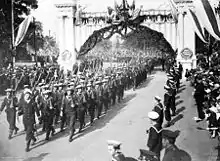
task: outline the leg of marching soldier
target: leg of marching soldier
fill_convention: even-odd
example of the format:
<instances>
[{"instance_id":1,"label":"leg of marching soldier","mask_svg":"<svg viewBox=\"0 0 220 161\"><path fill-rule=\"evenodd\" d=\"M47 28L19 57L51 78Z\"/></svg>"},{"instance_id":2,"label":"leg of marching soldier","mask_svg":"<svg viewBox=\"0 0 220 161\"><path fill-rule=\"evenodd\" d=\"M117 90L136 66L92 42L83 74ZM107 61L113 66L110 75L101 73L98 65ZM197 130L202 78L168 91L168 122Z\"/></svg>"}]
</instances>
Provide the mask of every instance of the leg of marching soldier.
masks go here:
<instances>
[{"instance_id":1,"label":"leg of marching soldier","mask_svg":"<svg viewBox=\"0 0 220 161\"><path fill-rule=\"evenodd\" d=\"M61 116L60 129L61 133L62 132L64 128L64 124L67 122L67 117L65 113L64 112L62 118Z\"/></svg>"},{"instance_id":2,"label":"leg of marching soldier","mask_svg":"<svg viewBox=\"0 0 220 161\"><path fill-rule=\"evenodd\" d=\"M75 113L70 116L69 117L69 129L70 131L69 142L73 141L72 140L73 135L74 137L75 127L76 117L76 113Z\"/></svg>"}]
</instances>

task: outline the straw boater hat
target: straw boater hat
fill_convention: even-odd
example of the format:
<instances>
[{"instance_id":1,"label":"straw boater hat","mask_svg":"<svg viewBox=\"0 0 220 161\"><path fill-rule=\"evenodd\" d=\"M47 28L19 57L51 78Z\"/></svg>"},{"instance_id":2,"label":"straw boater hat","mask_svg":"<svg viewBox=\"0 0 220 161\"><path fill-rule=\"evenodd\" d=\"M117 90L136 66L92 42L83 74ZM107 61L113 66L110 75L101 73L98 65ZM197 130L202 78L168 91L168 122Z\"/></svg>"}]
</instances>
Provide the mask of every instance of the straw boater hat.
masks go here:
<instances>
[{"instance_id":1,"label":"straw boater hat","mask_svg":"<svg viewBox=\"0 0 220 161\"><path fill-rule=\"evenodd\" d=\"M14 90L10 88L9 88L4 91L6 92L14 92Z\"/></svg>"},{"instance_id":2,"label":"straw boater hat","mask_svg":"<svg viewBox=\"0 0 220 161\"><path fill-rule=\"evenodd\" d=\"M77 87L76 85L76 89L81 89L82 87L82 85L78 85Z\"/></svg>"},{"instance_id":3,"label":"straw boater hat","mask_svg":"<svg viewBox=\"0 0 220 161\"><path fill-rule=\"evenodd\" d=\"M46 95L51 93L51 91L50 90L46 90L42 93Z\"/></svg>"}]
</instances>

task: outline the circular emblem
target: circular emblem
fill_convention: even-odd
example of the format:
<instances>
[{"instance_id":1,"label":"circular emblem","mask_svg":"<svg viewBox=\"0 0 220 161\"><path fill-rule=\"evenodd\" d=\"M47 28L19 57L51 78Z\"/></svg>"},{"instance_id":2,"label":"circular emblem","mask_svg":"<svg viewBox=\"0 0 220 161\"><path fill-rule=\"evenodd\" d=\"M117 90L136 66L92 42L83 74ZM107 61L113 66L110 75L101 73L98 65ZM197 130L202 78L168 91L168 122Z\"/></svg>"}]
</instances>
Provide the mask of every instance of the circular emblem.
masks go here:
<instances>
[{"instance_id":1,"label":"circular emblem","mask_svg":"<svg viewBox=\"0 0 220 161\"><path fill-rule=\"evenodd\" d=\"M193 54L193 52L188 48L184 48L181 52L181 54L182 58L187 60L192 58Z\"/></svg>"},{"instance_id":2,"label":"circular emblem","mask_svg":"<svg viewBox=\"0 0 220 161\"><path fill-rule=\"evenodd\" d=\"M64 62L71 59L71 52L67 50L65 50L62 54L62 61L64 61Z\"/></svg>"}]
</instances>

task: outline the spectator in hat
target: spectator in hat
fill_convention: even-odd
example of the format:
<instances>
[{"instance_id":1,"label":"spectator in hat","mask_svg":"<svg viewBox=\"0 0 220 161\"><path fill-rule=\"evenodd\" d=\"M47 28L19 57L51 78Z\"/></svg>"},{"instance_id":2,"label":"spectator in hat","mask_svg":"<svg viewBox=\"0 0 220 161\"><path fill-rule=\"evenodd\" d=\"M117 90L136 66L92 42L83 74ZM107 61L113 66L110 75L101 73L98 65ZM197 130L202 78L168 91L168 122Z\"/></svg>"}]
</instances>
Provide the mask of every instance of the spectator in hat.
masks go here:
<instances>
[{"instance_id":1,"label":"spectator in hat","mask_svg":"<svg viewBox=\"0 0 220 161\"><path fill-rule=\"evenodd\" d=\"M112 161L126 161L126 159L124 155L120 150L121 143L117 141L111 140L109 140L107 141L108 145L108 150L112 158Z\"/></svg>"},{"instance_id":2,"label":"spectator in hat","mask_svg":"<svg viewBox=\"0 0 220 161\"><path fill-rule=\"evenodd\" d=\"M28 89L24 91L24 101L21 102L23 103L19 105L18 115L23 115L23 120L24 126L26 130L26 152L28 152L30 150L29 147L32 140L34 144L36 141L36 137L35 139L34 134L35 129L34 127L36 122L35 121L35 115L36 113L39 119L40 115L39 111L35 102L32 98L32 94L31 90Z\"/></svg>"},{"instance_id":3,"label":"spectator in hat","mask_svg":"<svg viewBox=\"0 0 220 161\"><path fill-rule=\"evenodd\" d=\"M155 101L155 105L153 111L157 112L159 115L159 119L158 117L157 123L162 127L164 116L164 111L163 106L161 102L161 98L158 96L156 96L154 97Z\"/></svg>"},{"instance_id":4,"label":"spectator in hat","mask_svg":"<svg viewBox=\"0 0 220 161\"><path fill-rule=\"evenodd\" d=\"M198 115L198 121L196 122L203 120L205 117L205 115L203 111L203 105L205 96L205 92L204 85L202 82L202 77L200 76L198 76L197 79L196 87L195 88L194 97L196 102Z\"/></svg>"},{"instance_id":5,"label":"spectator in hat","mask_svg":"<svg viewBox=\"0 0 220 161\"><path fill-rule=\"evenodd\" d=\"M5 109L7 120L7 121L9 125L9 134L8 139L10 140L12 137L14 131L15 136L16 135L19 129L16 126L16 107L18 107L18 101L16 96L13 96L13 92L15 92L11 89L6 89L6 93L7 95L4 99L1 105L0 112L1 115L1 112Z\"/></svg>"},{"instance_id":6,"label":"spectator in hat","mask_svg":"<svg viewBox=\"0 0 220 161\"><path fill-rule=\"evenodd\" d=\"M159 114L157 112L153 111L148 113L148 117L150 118L152 126L147 131L147 132L149 135L147 143L147 145L150 151L151 151L157 154L157 157L160 158L160 152L162 148L162 135L161 137L162 128L160 124L158 124Z\"/></svg>"}]
</instances>

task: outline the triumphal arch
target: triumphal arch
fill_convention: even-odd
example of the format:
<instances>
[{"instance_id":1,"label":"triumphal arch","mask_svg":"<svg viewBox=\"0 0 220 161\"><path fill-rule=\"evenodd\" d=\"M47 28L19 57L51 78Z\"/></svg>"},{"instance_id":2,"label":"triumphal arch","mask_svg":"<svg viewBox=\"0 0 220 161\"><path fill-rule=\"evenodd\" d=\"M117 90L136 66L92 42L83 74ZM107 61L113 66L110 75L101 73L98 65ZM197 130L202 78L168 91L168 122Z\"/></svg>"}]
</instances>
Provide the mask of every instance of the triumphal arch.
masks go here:
<instances>
[{"instance_id":1,"label":"triumphal arch","mask_svg":"<svg viewBox=\"0 0 220 161\"><path fill-rule=\"evenodd\" d=\"M177 8L177 19L175 19L173 15L173 11L169 4L162 6L157 9L145 10L144 6L138 9L134 9L132 15L134 15L133 19L128 21L135 21L135 14L139 14L141 18L141 26L146 26L163 34L163 37L169 42L172 47L174 51L177 51L177 62L181 62L185 68L196 68L195 43L195 33L193 29L190 21L186 11L189 6L193 10L193 5L191 0L174 0L175 4ZM79 5L77 0L62 0L62 4L56 4L56 8L58 9L59 29L58 34L60 53L66 52L66 51L70 52L72 56L71 58L74 63L77 59L77 55L82 55L87 53L92 47L85 46L85 42L91 41L98 41L98 39L91 40L90 36L95 32L103 28L109 29L108 26L110 26L108 21L112 20L108 17L115 16L111 13L114 11L110 8L104 12L86 12L86 10L83 12L79 11ZM122 0L121 8L125 7L125 12L128 4L126 0ZM82 49L83 44L86 49ZM136 26L129 26L134 28ZM132 4L128 7L131 8ZM127 30L123 32L128 32ZM112 25L117 25L117 23L115 24ZM92 44L95 45L96 43Z\"/></svg>"}]
</instances>

